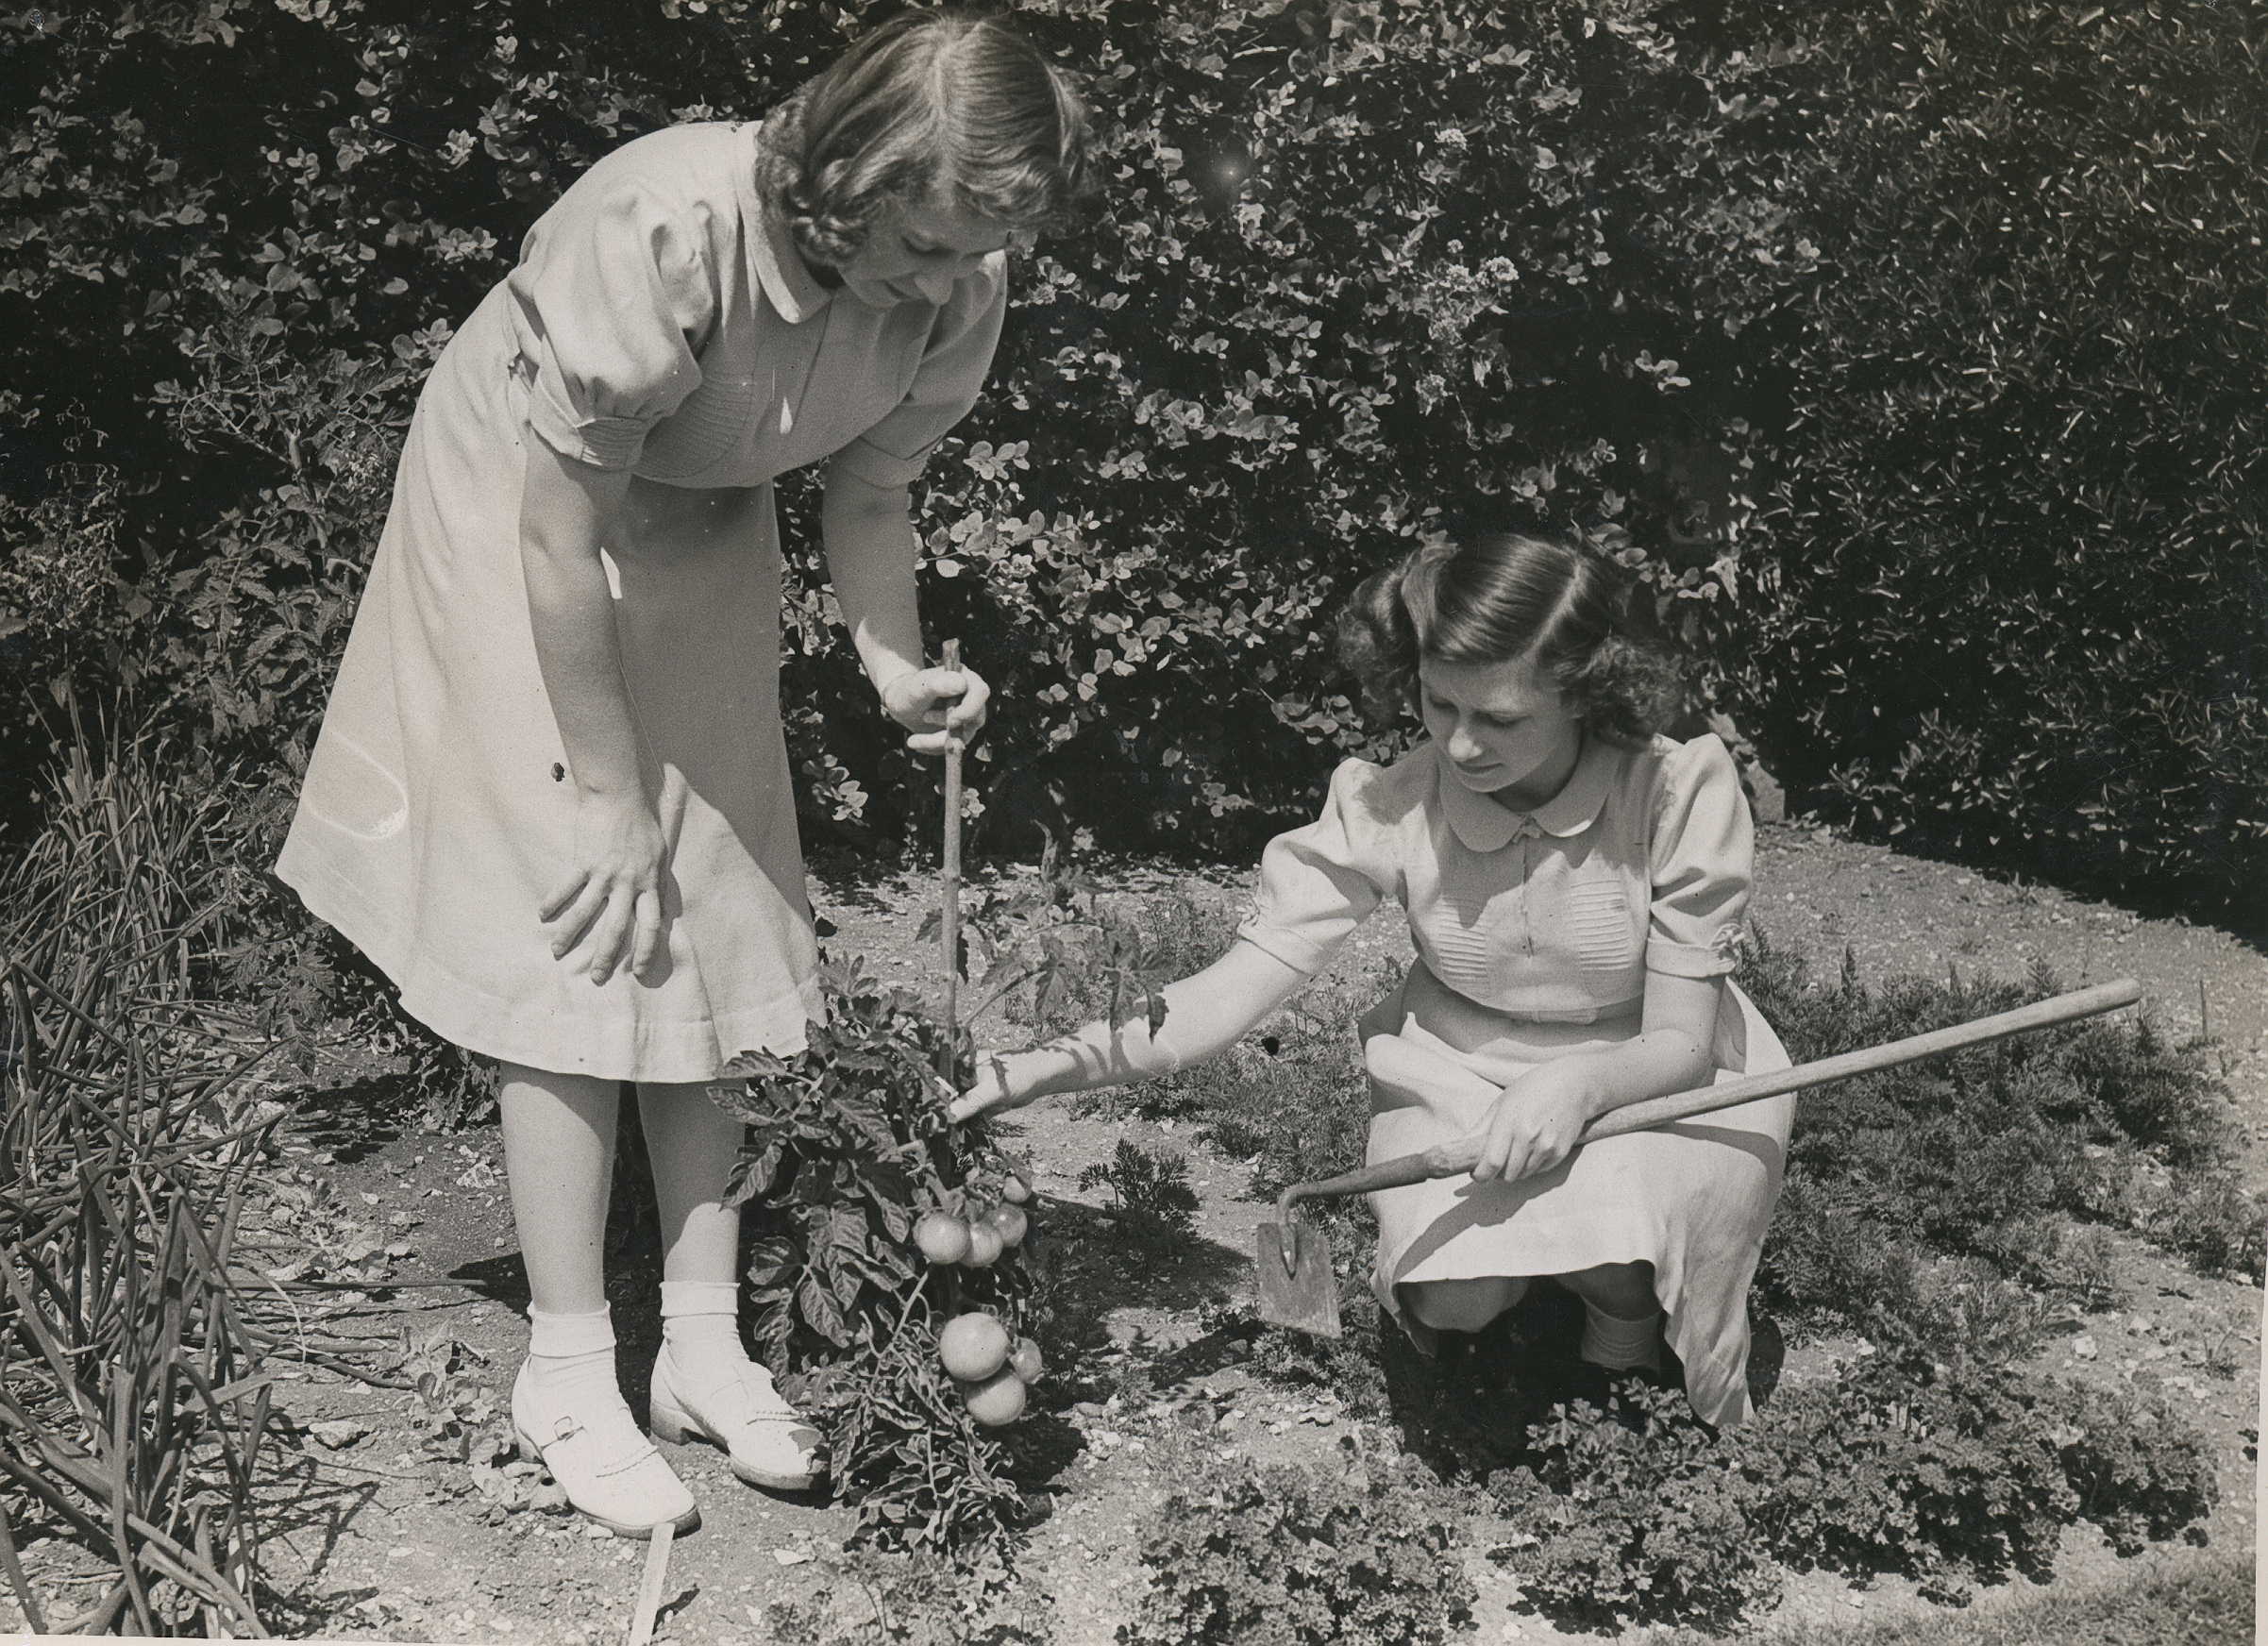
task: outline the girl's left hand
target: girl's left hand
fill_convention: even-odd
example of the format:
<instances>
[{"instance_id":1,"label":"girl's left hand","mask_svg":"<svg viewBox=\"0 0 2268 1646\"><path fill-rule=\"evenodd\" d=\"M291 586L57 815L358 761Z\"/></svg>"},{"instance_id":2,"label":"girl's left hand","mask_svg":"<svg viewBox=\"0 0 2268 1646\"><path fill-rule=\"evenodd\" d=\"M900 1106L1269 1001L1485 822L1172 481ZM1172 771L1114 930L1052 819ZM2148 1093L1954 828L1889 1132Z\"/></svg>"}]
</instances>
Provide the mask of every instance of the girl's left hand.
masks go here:
<instances>
[{"instance_id":1,"label":"girl's left hand","mask_svg":"<svg viewBox=\"0 0 2268 1646\"><path fill-rule=\"evenodd\" d=\"M1555 1167L1571 1155L1595 1111L1589 1096L1573 1078L1554 1072L1553 1065L1545 1064L1509 1085L1494 1104L1484 1135L1484 1148L1471 1174L1475 1180L1514 1182Z\"/></svg>"},{"instance_id":2,"label":"girl's left hand","mask_svg":"<svg viewBox=\"0 0 2268 1646\"><path fill-rule=\"evenodd\" d=\"M911 732L906 746L916 752L941 754L952 739L964 742L974 736L985 722L990 694L988 684L974 671L965 666L954 669L932 667L912 670L894 678L881 693L882 707L889 716Z\"/></svg>"}]
</instances>

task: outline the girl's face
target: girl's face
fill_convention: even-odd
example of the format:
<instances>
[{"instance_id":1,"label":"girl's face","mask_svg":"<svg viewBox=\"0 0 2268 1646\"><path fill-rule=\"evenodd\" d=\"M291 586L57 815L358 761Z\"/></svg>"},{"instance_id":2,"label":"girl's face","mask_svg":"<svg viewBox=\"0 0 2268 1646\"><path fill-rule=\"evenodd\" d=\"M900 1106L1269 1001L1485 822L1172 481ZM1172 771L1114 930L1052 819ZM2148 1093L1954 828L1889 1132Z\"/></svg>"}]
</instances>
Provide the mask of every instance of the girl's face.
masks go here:
<instances>
[{"instance_id":1,"label":"girl's face","mask_svg":"<svg viewBox=\"0 0 2268 1646\"><path fill-rule=\"evenodd\" d=\"M974 273L987 255L1004 248L1012 237L1006 225L964 210L943 196L932 194L926 202L892 210L879 219L857 254L836 269L846 291L860 302L880 310L916 301L942 306L958 281Z\"/></svg>"},{"instance_id":2,"label":"girl's face","mask_svg":"<svg viewBox=\"0 0 2268 1646\"><path fill-rule=\"evenodd\" d=\"M1425 661L1420 666L1420 697L1424 726L1463 786L1520 810L1531 809L1554 796L1571 778L1582 749L1582 723L1554 681L1531 655L1504 663L1461 664Z\"/></svg>"}]
</instances>

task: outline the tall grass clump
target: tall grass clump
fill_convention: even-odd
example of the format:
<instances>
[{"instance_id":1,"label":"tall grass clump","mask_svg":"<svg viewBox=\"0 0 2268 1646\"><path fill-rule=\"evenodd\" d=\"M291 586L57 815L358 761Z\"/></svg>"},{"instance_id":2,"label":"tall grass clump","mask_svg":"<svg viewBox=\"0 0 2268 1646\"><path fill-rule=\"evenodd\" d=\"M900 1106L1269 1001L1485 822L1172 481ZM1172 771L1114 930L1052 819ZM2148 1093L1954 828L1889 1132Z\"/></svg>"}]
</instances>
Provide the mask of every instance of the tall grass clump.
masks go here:
<instances>
[{"instance_id":1,"label":"tall grass clump","mask_svg":"<svg viewBox=\"0 0 2268 1646\"><path fill-rule=\"evenodd\" d=\"M167 746L112 734L96 753L80 742L60 769L41 831L0 873L0 1565L31 1629L261 1635L257 1487L275 1451L270 1383L255 1367L264 1330L249 1316L230 1272L240 1217L269 1122L248 1119L239 1094L269 1043L207 998L230 935L233 871L213 849L232 827L227 788L179 781ZM116 1571L92 1608L67 1620L46 1607L16 1552L19 1532L31 1528L78 1544Z\"/></svg>"}]
</instances>

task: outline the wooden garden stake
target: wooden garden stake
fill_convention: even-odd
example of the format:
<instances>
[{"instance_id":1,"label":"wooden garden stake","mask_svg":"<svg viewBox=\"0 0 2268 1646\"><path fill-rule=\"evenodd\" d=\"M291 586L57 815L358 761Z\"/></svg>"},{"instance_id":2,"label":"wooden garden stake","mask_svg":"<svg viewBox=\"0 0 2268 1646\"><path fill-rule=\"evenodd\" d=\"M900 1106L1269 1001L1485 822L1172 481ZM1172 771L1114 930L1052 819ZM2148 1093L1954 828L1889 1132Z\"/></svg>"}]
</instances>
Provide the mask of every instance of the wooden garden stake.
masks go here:
<instances>
[{"instance_id":1,"label":"wooden garden stake","mask_svg":"<svg viewBox=\"0 0 2268 1646\"><path fill-rule=\"evenodd\" d=\"M656 1618L661 1603L675 1530L675 1523L666 1521L653 1527L639 1595L628 1636L627 1646L647 1646L652 1638Z\"/></svg>"},{"instance_id":2,"label":"wooden garden stake","mask_svg":"<svg viewBox=\"0 0 2268 1646\"><path fill-rule=\"evenodd\" d=\"M957 1025L957 1001L960 951L959 910L962 844L962 742L958 736L950 736L946 744L941 938L944 966L943 1019L947 1032L945 1046L940 1054L939 1075L952 1084ZM941 666L956 671L960 666L960 643L956 638L943 642Z\"/></svg>"}]
</instances>

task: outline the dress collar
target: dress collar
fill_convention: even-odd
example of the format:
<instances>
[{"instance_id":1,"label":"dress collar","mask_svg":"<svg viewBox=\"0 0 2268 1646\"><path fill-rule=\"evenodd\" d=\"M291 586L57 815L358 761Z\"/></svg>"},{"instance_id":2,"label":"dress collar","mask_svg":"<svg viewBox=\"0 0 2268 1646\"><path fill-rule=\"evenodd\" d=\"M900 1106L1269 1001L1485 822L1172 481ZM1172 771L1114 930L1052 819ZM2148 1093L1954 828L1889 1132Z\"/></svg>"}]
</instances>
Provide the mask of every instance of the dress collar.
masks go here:
<instances>
[{"instance_id":1,"label":"dress collar","mask_svg":"<svg viewBox=\"0 0 2268 1646\"><path fill-rule=\"evenodd\" d=\"M738 193L750 265L756 281L776 311L792 326L806 321L828 304L833 294L818 283L798 251L792 236L775 206L764 197L757 183L756 151L762 127L758 121L744 125L737 166Z\"/></svg>"},{"instance_id":2,"label":"dress collar","mask_svg":"<svg viewBox=\"0 0 2268 1646\"><path fill-rule=\"evenodd\" d=\"M1530 812L1517 812L1460 784L1435 746L1431 746L1439 802L1458 841L1470 850L1485 853L1502 849L1519 836L1543 833L1564 838L1586 831L1597 818L1612 779L1612 748L1603 738L1587 735L1584 748L1567 783L1558 793Z\"/></svg>"}]
</instances>

